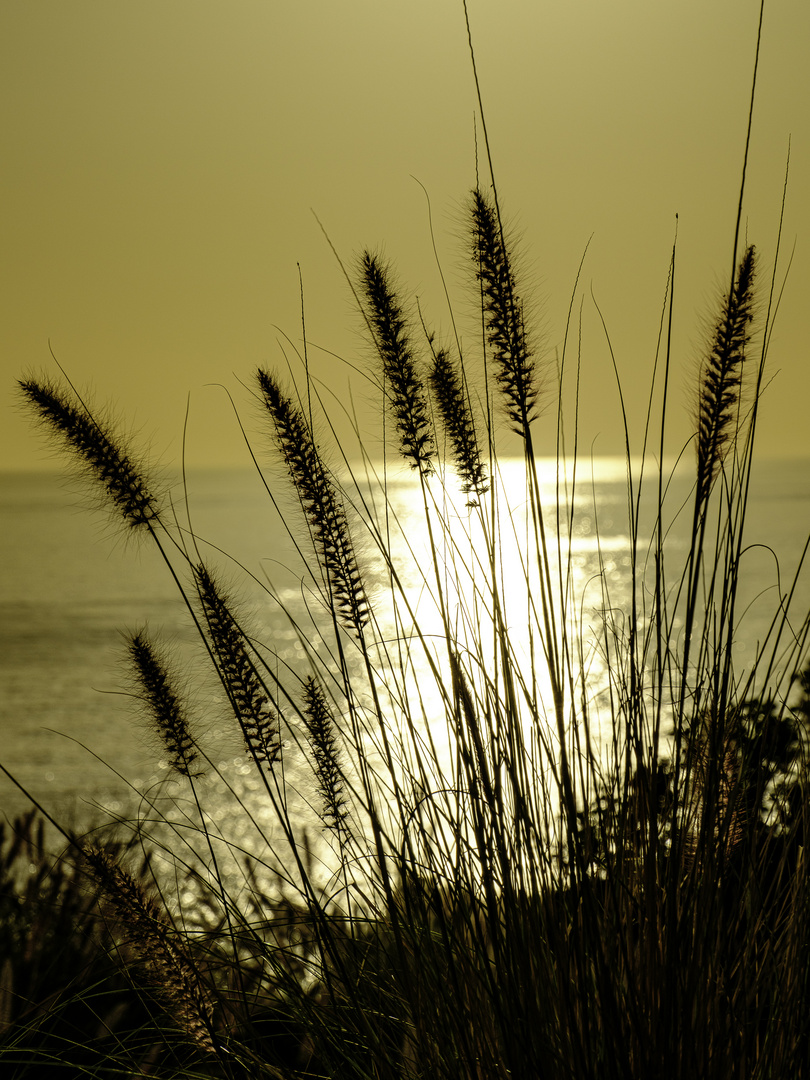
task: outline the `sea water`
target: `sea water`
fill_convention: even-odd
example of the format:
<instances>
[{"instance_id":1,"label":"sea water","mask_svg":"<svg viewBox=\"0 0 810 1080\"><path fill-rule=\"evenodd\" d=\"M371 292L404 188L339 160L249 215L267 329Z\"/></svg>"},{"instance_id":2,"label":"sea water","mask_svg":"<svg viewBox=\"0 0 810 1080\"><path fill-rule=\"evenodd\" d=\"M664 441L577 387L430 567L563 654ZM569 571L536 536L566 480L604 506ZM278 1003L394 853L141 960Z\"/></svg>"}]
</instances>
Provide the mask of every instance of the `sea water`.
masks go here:
<instances>
[{"instance_id":1,"label":"sea water","mask_svg":"<svg viewBox=\"0 0 810 1080\"><path fill-rule=\"evenodd\" d=\"M7 473L0 478L0 761L26 791L65 824L92 821L102 807L124 816L167 777L159 743L133 702L131 681L123 660L126 633L146 626L174 649L175 663L221 769L243 777L250 773L227 713L205 669L193 623L164 561L146 538L134 538L101 511L90 511L78 491L51 474ZM185 486L173 487L178 520L187 524L185 495L199 549L195 554L190 533L182 533L191 553L216 562L241 609L251 609L250 629L286 663L306 674L303 646L289 616L304 629L320 616L307 581L306 535L297 505L279 475L272 477L269 495L261 476L245 469L191 473ZM779 594L787 593L810 530L810 462L794 460L758 462L753 479L746 528L747 549L741 574L745 612L737 641L743 657L750 655L767 632ZM580 499L572 544L584 626L599 606L601 590L592 584L613 575L612 602L622 605L629 561L626 466L620 461L596 461L592 490ZM666 506L686 508L665 542L665 552L682 568L691 482L689 475L675 479ZM421 511L418 480L405 474L389 489L406 527L417 529ZM0 776L0 813L11 818L29 806L28 796L4 776ZM806 573L795 596L793 624L799 629L810 602ZM385 586L383 573L373 588L378 601Z\"/></svg>"}]
</instances>

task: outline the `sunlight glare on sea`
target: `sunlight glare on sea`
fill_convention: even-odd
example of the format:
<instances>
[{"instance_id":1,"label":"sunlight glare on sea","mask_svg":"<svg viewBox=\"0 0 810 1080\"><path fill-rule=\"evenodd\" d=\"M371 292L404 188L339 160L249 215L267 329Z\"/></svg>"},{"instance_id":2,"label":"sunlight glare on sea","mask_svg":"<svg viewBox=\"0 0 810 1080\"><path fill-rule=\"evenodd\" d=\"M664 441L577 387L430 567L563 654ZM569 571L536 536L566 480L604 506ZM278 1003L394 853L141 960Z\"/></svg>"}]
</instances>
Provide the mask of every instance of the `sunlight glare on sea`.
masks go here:
<instances>
[{"instance_id":1,"label":"sunlight glare on sea","mask_svg":"<svg viewBox=\"0 0 810 1080\"><path fill-rule=\"evenodd\" d=\"M92 819L97 802L123 814L164 775L157 738L149 734L133 704L122 662L123 632L145 624L172 649L207 751L231 773L240 742L207 667L185 608L161 560L142 543L121 542L107 520L76 510L76 496L52 475L6 473L0 477L2 583L0 587L0 700L4 764L45 807L68 817ZM498 535L496 574L516 670L532 673L532 690L549 715L551 698L537 631L541 616L540 566L528 556L532 547L522 463L501 461L495 504L484 524L459 490L430 481L427 519L418 478L399 472L388 481L389 515L377 523L396 565L398 586L392 590L391 569L359 516L349 519L380 630L380 668L408 673L401 687L426 727L447 716L441 691L447 663L441 596L451 637L462 655L480 654L483 681L494 650L487 536ZM193 473L188 486L193 528L207 542L200 548L221 567L226 583L267 656L303 675L306 671L305 649L330 631L313 576L314 559L296 553L308 543L295 498L278 497L288 532L255 473L232 470ZM539 479L553 594L565 597L565 632L583 647L573 660L587 670L586 689L595 707L605 686L604 615L621 630L629 609L631 535L628 520L627 466L623 460L598 459L579 465L571 510L572 469L558 479L554 463L542 463ZM750 497L737 644L743 668L766 636L779 596L787 593L806 540L810 521L810 472L805 461L758 464ZM682 567L689 526L690 473L675 474L667 494L665 554L671 566ZM647 545L655 515L643 499L637 554L640 590L654 570ZM0 784L0 806L9 817L26 808L26 798L4 778ZM799 632L810 595L804 577L796 594L794 631ZM547 738L547 718L526 715L527 734ZM405 711L392 700L392 724L402 723ZM445 730L430 733L447 747L438 757L451 753ZM437 577L429 552L439 552Z\"/></svg>"}]
</instances>

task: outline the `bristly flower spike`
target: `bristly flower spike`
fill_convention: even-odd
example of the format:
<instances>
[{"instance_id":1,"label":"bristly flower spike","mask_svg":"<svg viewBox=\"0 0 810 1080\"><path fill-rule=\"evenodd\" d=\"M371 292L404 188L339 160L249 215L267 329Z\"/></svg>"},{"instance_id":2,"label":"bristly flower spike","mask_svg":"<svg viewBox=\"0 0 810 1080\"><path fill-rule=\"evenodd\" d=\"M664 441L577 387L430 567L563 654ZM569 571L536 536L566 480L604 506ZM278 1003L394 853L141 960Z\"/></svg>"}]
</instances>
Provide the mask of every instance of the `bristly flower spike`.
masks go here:
<instances>
[{"instance_id":1,"label":"bristly flower spike","mask_svg":"<svg viewBox=\"0 0 810 1080\"><path fill-rule=\"evenodd\" d=\"M279 718L271 706L267 691L251 656L244 634L231 611L228 603L205 565L194 566L194 575L211 645L216 659L218 672L244 737L247 749L256 762L270 768L280 757L282 751Z\"/></svg>"},{"instance_id":2,"label":"bristly flower spike","mask_svg":"<svg viewBox=\"0 0 810 1080\"><path fill-rule=\"evenodd\" d=\"M534 415L537 394L534 382L534 362L526 337L522 303L517 293L509 252L505 246L496 206L477 188L472 194L470 209L473 256L476 267L476 275L480 283L487 342L491 349L496 378L503 393L506 411L514 431L525 438Z\"/></svg>"},{"instance_id":3,"label":"bristly flower spike","mask_svg":"<svg viewBox=\"0 0 810 1080\"><path fill-rule=\"evenodd\" d=\"M93 874L130 934L131 943L145 963L148 978L170 1014L178 1021L191 1041L208 1054L217 1052L212 1037L213 1025L213 1012L210 995L198 972L197 967L182 947L177 935L161 914L155 902L145 894L143 887L103 849L89 847L84 849L84 855Z\"/></svg>"},{"instance_id":4,"label":"bristly flower spike","mask_svg":"<svg viewBox=\"0 0 810 1080\"><path fill-rule=\"evenodd\" d=\"M339 758L335 723L321 686L314 677L310 676L305 680L303 693L304 703L303 717L314 761L315 771L323 802L322 818L327 826L335 830L346 829L347 814L343 789L343 773Z\"/></svg>"},{"instance_id":5,"label":"bristly flower spike","mask_svg":"<svg viewBox=\"0 0 810 1080\"><path fill-rule=\"evenodd\" d=\"M481 497L488 489L485 467L481 460L474 422L464 388L447 350L441 348L435 353L433 366L429 377L442 422L449 438L457 470L462 481L462 491L472 498Z\"/></svg>"},{"instance_id":6,"label":"bristly flower spike","mask_svg":"<svg viewBox=\"0 0 810 1080\"><path fill-rule=\"evenodd\" d=\"M343 625L359 637L369 618L369 605L353 546L344 507L314 441L309 425L300 409L282 392L276 379L264 369L258 369L257 379L264 404L273 422L276 438L308 521L318 556L325 570L331 593L330 600Z\"/></svg>"},{"instance_id":7,"label":"bristly flower spike","mask_svg":"<svg viewBox=\"0 0 810 1080\"><path fill-rule=\"evenodd\" d=\"M377 256L365 250L360 259L360 289L365 302L365 312L382 365L388 403L394 417L403 456L425 476L431 472L434 449L430 419L424 385L418 374L402 308L390 284L390 269L382 264Z\"/></svg>"},{"instance_id":8,"label":"bristly flower spike","mask_svg":"<svg viewBox=\"0 0 810 1080\"><path fill-rule=\"evenodd\" d=\"M104 424L92 416L81 403L75 403L65 389L49 382L31 379L19 381L21 393L37 412L42 423L61 439L91 478L102 486L109 500L130 527L136 529L156 523L159 517L159 503L133 458L119 443L115 434Z\"/></svg>"},{"instance_id":9,"label":"bristly flower spike","mask_svg":"<svg viewBox=\"0 0 810 1080\"><path fill-rule=\"evenodd\" d=\"M714 329L709 353L701 368L697 408L697 505L705 503L730 445L735 437L741 389L742 370L746 348L750 339L750 325L753 319L754 287L756 256L754 245L750 245L743 254L732 289L724 301L721 315Z\"/></svg>"},{"instance_id":10,"label":"bristly flower spike","mask_svg":"<svg viewBox=\"0 0 810 1080\"><path fill-rule=\"evenodd\" d=\"M198 756L193 739L190 733L186 714L182 703L172 687L167 665L142 629L129 637L127 649L137 680L139 695L149 710L157 730L169 754L169 764L173 770L186 777L195 777L202 774L195 770L195 762Z\"/></svg>"}]
</instances>

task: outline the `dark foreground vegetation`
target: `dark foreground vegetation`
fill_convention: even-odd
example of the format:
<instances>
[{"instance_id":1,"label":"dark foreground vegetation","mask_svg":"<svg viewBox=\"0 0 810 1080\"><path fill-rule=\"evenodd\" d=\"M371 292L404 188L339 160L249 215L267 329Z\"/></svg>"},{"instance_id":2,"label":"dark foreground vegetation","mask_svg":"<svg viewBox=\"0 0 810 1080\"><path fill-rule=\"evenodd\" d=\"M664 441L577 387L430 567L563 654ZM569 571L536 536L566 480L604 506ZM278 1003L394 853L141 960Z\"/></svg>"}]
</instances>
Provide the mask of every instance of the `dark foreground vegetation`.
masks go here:
<instances>
[{"instance_id":1,"label":"dark foreground vegetation","mask_svg":"<svg viewBox=\"0 0 810 1080\"><path fill-rule=\"evenodd\" d=\"M698 830L683 842L677 864L671 816L684 806L674 795L674 764L662 761L653 780L636 771L580 814L571 838L584 872L580 878L561 869L542 891L500 894L490 909L484 895L445 875L393 875L389 907L344 914L303 893L294 901L254 886L248 910L236 911L227 932L218 883L203 890L206 913L220 912L220 922L200 919L193 932L169 918L156 889L151 867L127 845L107 837L83 865L75 850L56 862L46 851L42 824L33 811L0 835L0 948L2 955L0 1054L7 1075L126 1076L523 1076L804 1076L810 1059L810 915L805 847L806 784L802 742L810 714L810 677L804 675L789 713L762 699L745 702L722 762L710 844ZM651 866L651 836L660 848ZM506 996L521 987L519 1003Z\"/></svg>"},{"instance_id":2,"label":"dark foreground vegetation","mask_svg":"<svg viewBox=\"0 0 810 1080\"><path fill-rule=\"evenodd\" d=\"M0 1055L3 1075L213 1077L457 1078L800 1077L810 1075L810 884L806 848L810 679L807 614L791 609L793 568L784 568L769 633L742 662L737 654L750 476L778 281L759 281L757 249L742 239L742 190L727 283L694 372L694 437L683 452L694 478L689 506L670 505L664 431L677 362L668 343L676 256L673 248L642 446L628 446L627 559L617 571L596 547L597 616L585 604L572 543L584 502L576 422L564 424L564 389L577 375L567 329L559 365L551 370L535 350L492 176L467 199L467 251L479 325L442 343L421 323L384 259L366 250L347 274L378 363L373 372L390 461L349 463L345 446L328 452L329 414L303 355L297 387L260 368L251 384L267 430L247 445L258 462L267 437L301 507L284 518L298 543L308 622L288 611L300 648L282 655L225 586L221 561L117 431L68 382L29 377L19 383L23 400L126 529L160 548L260 790L249 799L227 787L252 841L222 832L206 780L218 769L205 737L211 727L184 697L162 641L147 628L129 632L126 653L145 718L162 740L181 819L149 792L137 818L85 837L66 832L61 859L43 856L38 819L27 817L2 833ZM415 479L420 523L401 528L393 481L405 462ZM517 437L522 453L521 489L508 485L497 444L503 430ZM535 449L538 424L556 426L559 460L550 480ZM685 520L686 545L672 549L666 538ZM268 473L267 497L278 499L279 483ZM779 267L778 239L766 262Z\"/></svg>"}]
</instances>

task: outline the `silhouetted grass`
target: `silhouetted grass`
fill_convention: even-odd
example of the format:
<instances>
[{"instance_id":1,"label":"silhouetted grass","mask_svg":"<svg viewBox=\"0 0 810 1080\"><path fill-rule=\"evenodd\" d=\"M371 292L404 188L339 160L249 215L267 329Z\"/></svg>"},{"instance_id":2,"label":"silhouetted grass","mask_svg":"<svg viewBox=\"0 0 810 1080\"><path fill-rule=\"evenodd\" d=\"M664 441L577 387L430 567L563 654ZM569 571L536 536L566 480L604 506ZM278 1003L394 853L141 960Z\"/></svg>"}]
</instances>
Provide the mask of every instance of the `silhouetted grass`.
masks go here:
<instances>
[{"instance_id":1,"label":"silhouetted grass","mask_svg":"<svg viewBox=\"0 0 810 1080\"><path fill-rule=\"evenodd\" d=\"M71 388L27 379L20 388L42 422L64 442L123 518L160 546L242 738L257 784L250 797L224 783L243 827L229 836L202 773L217 770L155 644L144 630L128 639L143 701L164 742L184 809L179 819L151 796L133 832L154 853L154 885L132 872L122 854L71 837L75 875L86 875L106 933L127 944L122 959L149 1008L135 1042L165 1048L149 1062L158 1075L492 1078L800 1077L810 1073L810 877L806 863L807 725L810 707L806 612L790 612L791 590L775 602L773 624L753 663L740 668L736 649L748 495L772 308L759 302L753 245L738 260L739 214L732 281L721 299L694 387L694 480L688 544L674 558L665 539L683 510L667 501L670 474L661 450L669 401L650 411L640 463L628 441L628 561L620 582L600 561L601 617L589 631L572 546L583 503L579 462L561 455L551 475L535 451L535 425L555 422L551 404L561 391L538 362L493 182L470 193L466 232L480 307L481 346L459 355L412 321L390 264L365 251L352 284L376 354L382 426L413 473L416 505L403 528L393 482L397 465L336 468L312 428L322 411L316 382L285 390L272 372L256 371L253 388L270 426L256 437L281 458L300 504L300 519L285 521L300 543L311 624L292 623L301 648L294 664L263 638L260 619L241 614L200 552L204 541L157 506L151 482L115 433L98 425ZM518 433L523 453L520 490L508 485L498 447L500 426ZM132 1071L131 1040L121 1037L104 1066ZM668 388L673 360L668 343L660 359ZM36 1039L35 1021L12 1029Z\"/></svg>"}]
</instances>

